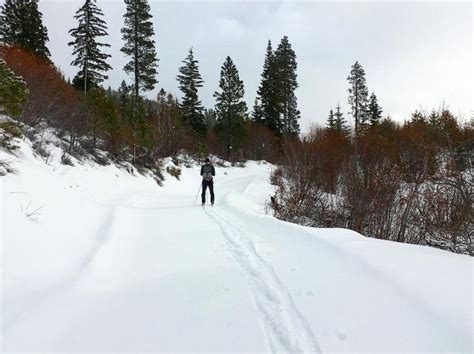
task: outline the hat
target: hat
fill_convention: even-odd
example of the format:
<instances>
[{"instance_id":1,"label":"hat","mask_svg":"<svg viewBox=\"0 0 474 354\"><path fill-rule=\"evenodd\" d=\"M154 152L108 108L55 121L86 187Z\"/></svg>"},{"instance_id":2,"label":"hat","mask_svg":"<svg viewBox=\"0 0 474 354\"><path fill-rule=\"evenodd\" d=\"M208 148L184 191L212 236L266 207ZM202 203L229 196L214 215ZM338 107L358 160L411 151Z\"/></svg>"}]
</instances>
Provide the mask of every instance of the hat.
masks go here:
<instances>
[{"instance_id":1,"label":"hat","mask_svg":"<svg viewBox=\"0 0 474 354\"><path fill-rule=\"evenodd\" d=\"M205 161L206 163L211 161L210 160L209 158L208 158L207 157Z\"/></svg>"}]
</instances>

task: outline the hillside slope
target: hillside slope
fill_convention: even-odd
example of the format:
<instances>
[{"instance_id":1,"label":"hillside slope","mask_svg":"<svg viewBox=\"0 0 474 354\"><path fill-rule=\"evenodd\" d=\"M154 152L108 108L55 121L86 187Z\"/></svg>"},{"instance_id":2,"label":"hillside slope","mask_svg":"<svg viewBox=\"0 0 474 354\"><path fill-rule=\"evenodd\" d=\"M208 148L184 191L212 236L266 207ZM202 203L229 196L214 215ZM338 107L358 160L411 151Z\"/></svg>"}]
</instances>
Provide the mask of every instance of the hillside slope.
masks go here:
<instances>
[{"instance_id":1,"label":"hillside slope","mask_svg":"<svg viewBox=\"0 0 474 354\"><path fill-rule=\"evenodd\" d=\"M292 353L343 352L472 352L473 262L471 258L428 248L368 239L348 230L306 228L280 221L264 213L264 202L272 191L268 181L271 165L249 162L245 168L218 168L215 183L217 205L203 207L193 204L200 182L199 167L183 168L180 182L168 174L162 188L151 178L130 174L112 166L100 167L91 163L72 167L59 164L59 152L55 150L49 164L33 156L28 143L22 142L18 157L7 156L17 173L0 178L2 198L2 350L33 352L252 352Z\"/></svg>"}]
</instances>

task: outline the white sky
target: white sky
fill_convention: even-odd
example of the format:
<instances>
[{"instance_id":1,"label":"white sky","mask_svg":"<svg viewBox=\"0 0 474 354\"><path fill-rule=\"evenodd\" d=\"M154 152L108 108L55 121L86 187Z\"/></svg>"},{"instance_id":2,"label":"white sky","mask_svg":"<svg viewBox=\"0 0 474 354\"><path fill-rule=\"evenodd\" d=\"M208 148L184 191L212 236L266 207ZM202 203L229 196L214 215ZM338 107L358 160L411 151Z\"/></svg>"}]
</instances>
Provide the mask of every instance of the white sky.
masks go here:
<instances>
[{"instance_id":1,"label":"white sky","mask_svg":"<svg viewBox=\"0 0 474 354\"><path fill-rule=\"evenodd\" d=\"M472 3L430 3L334 2L330 3L312 2L226 2L222 1L204 2L150 1L154 20L158 56L160 60L157 88L148 96L154 98L160 87L179 96L176 80L177 70L192 45L206 86L200 90L200 96L206 108L214 105L213 93L218 87L220 68L227 54L232 57L244 82L248 106L252 107L260 80L267 40L271 39L275 48L283 36L287 34L296 52L298 63L299 87L297 94L302 115L301 126L305 131L311 122L324 124L329 110L339 102L347 113L347 78L352 64L358 59L365 69L369 91L375 91L384 110L384 114L402 122L416 109L429 109L439 107L443 102L456 114L468 118L472 109L473 95L473 8ZM40 9L49 32L49 46L53 61L72 79L77 69L68 65L72 61L68 30L75 25L73 14L83 2L74 0L52 1L40 0ZM105 40L113 46L108 50L112 57L110 62L114 69L105 85L117 88L126 75L121 71L127 60L120 51L122 44L120 29L123 24L124 5L122 1L108 1L98 0L98 4L105 13L110 36Z\"/></svg>"}]
</instances>

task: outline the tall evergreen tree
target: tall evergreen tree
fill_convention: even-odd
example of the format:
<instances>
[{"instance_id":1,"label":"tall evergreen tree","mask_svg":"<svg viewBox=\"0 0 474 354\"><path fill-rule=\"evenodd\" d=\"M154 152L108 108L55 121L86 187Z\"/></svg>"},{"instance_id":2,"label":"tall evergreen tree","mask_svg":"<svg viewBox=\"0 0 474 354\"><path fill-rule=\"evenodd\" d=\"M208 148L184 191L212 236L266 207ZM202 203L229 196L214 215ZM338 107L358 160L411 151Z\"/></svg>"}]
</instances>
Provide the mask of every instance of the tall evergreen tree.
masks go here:
<instances>
[{"instance_id":1,"label":"tall evergreen tree","mask_svg":"<svg viewBox=\"0 0 474 354\"><path fill-rule=\"evenodd\" d=\"M326 128L329 130L335 130L335 121L334 112L332 108L331 108L329 112L328 119L327 118Z\"/></svg>"},{"instance_id":2,"label":"tall evergreen tree","mask_svg":"<svg viewBox=\"0 0 474 354\"><path fill-rule=\"evenodd\" d=\"M158 60L155 47L155 42L153 38L155 34L152 20L151 9L147 0L125 0L126 8L124 27L121 29L122 37L125 43L121 50L125 54L130 57L130 61L124 66L124 71L133 77L132 91L133 107L133 120L132 124L133 138L133 161L135 163L137 139L146 135L144 120L146 112L139 93L151 90L155 87L157 72Z\"/></svg>"},{"instance_id":3,"label":"tall evergreen tree","mask_svg":"<svg viewBox=\"0 0 474 354\"><path fill-rule=\"evenodd\" d=\"M290 95L289 97L289 101L287 107L288 130L285 134L286 136L290 136L299 134L300 130L299 122L300 116L300 112L297 107L297 100L296 96L293 91Z\"/></svg>"},{"instance_id":4,"label":"tall evergreen tree","mask_svg":"<svg viewBox=\"0 0 474 354\"><path fill-rule=\"evenodd\" d=\"M373 126L379 124L382 117L382 113L383 111L378 102L376 95L372 92L369 99L368 112L368 117L371 125Z\"/></svg>"},{"instance_id":5,"label":"tall evergreen tree","mask_svg":"<svg viewBox=\"0 0 474 354\"><path fill-rule=\"evenodd\" d=\"M122 80L121 84L118 90L120 97L120 103L121 107L126 105L130 89L130 87L126 84L125 80Z\"/></svg>"},{"instance_id":6,"label":"tall evergreen tree","mask_svg":"<svg viewBox=\"0 0 474 354\"><path fill-rule=\"evenodd\" d=\"M357 61L351 68L350 76L347 79L350 84L348 101L351 108L351 113L355 122L355 135L357 139L368 123L368 116L367 112L368 106L368 90L366 84L365 71Z\"/></svg>"},{"instance_id":7,"label":"tall evergreen tree","mask_svg":"<svg viewBox=\"0 0 474 354\"><path fill-rule=\"evenodd\" d=\"M350 130L345 119L341 110L341 108L339 102L334 113L334 130L345 135L349 135L350 131Z\"/></svg>"},{"instance_id":8,"label":"tall evergreen tree","mask_svg":"<svg viewBox=\"0 0 474 354\"><path fill-rule=\"evenodd\" d=\"M261 75L261 82L257 92L263 121L268 128L277 134L281 134L282 128L280 114L277 86L277 68L275 60L275 56L272 47L271 41L269 40L267 45L263 71Z\"/></svg>"},{"instance_id":9,"label":"tall evergreen tree","mask_svg":"<svg viewBox=\"0 0 474 354\"><path fill-rule=\"evenodd\" d=\"M215 126L216 122L216 118L215 113L213 109L204 109L204 119L206 126L207 130L210 130Z\"/></svg>"},{"instance_id":10,"label":"tall evergreen tree","mask_svg":"<svg viewBox=\"0 0 474 354\"><path fill-rule=\"evenodd\" d=\"M11 116L19 116L22 112L22 104L26 102L28 93L29 92L25 83L22 78L18 76L11 70L7 66L4 60L0 59L0 114L3 114Z\"/></svg>"},{"instance_id":11,"label":"tall evergreen tree","mask_svg":"<svg viewBox=\"0 0 474 354\"><path fill-rule=\"evenodd\" d=\"M191 127L195 132L202 136L206 133L206 126L204 119L203 111L204 109L198 97L198 88L203 87L203 81L199 71L198 61L194 57L193 48L189 50L188 56L183 61L183 66L180 67L179 72L180 73L177 77L179 87L183 94L182 101L180 106L185 123Z\"/></svg>"},{"instance_id":12,"label":"tall evergreen tree","mask_svg":"<svg viewBox=\"0 0 474 354\"><path fill-rule=\"evenodd\" d=\"M122 118L127 121L131 121L133 118L133 114L132 113L133 109L132 105L130 92L131 90L129 84L128 86L124 80L123 80L118 90L119 94L119 106L121 110L122 114Z\"/></svg>"},{"instance_id":13,"label":"tall evergreen tree","mask_svg":"<svg viewBox=\"0 0 474 354\"><path fill-rule=\"evenodd\" d=\"M49 39L47 29L42 22L42 14L38 8L38 0L5 0L5 2L0 8L0 41L9 44L18 45L24 49L44 58L49 58L50 53L46 45Z\"/></svg>"},{"instance_id":14,"label":"tall evergreen tree","mask_svg":"<svg viewBox=\"0 0 474 354\"><path fill-rule=\"evenodd\" d=\"M259 98L256 98L255 101L251 115L251 120L256 123L264 124L264 116L261 104L260 103Z\"/></svg>"},{"instance_id":15,"label":"tall evergreen tree","mask_svg":"<svg viewBox=\"0 0 474 354\"><path fill-rule=\"evenodd\" d=\"M220 92L215 92L214 96L216 100L215 110L217 119L217 123L216 127L223 138L227 151L228 158L230 157L232 149L234 151L241 146L245 133L245 121L247 118L247 106L244 100L244 85L242 80L240 80L239 74L237 69L231 58L228 55L222 67L220 80L219 84Z\"/></svg>"},{"instance_id":16,"label":"tall evergreen tree","mask_svg":"<svg viewBox=\"0 0 474 354\"><path fill-rule=\"evenodd\" d=\"M298 87L296 70L297 70L296 54L292 48L287 36L284 36L275 52L275 63L277 67L277 84L275 88L278 93L279 106L282 122L282 135L286 137L300 133L298 121L300 117L300 113L297 108L297 100L295 95L295 91Z\"/></svg>"},{"instance_id":17,"label":"tall evergreen tree","mask_svg":"<svg viewBox=\"0 0 474 354\"><path fill-rule=\"evenodd\" d=\"M108 36L106 22L102 19L103 13L96 5L96 0L85 0L84 4L76 13L74 17L78 22L78 26L69 31L74 40L67 44L74 47L73 54L75 58L70 65L78 66L80 70L73 79L73 85L78 89L83 90L86 95L89 88L97 87L99 83L109 78L101 72L109 71L112 67L105 61L111 56L102 52L101 47L110 47L110 45L98 42L96 37Z\"/></svg>"},{"instance_id":18,"label":"tall evergreen tree","mask_svg":"<svg viewBox=\"0 0 474 354\"><path fill-rule=\"evenodd\" d=\"M140 93L145 91L152 90L157 82L157 72L158 60L155 47L155 42L153 38L155 34L153 27L151 10L147 0L125 0L126 8L124 27L121 29L122 37L125 43L121 50L124 54L130 57L130 61L124 66L124 70L127 74L131 74L133 78L133 87L135 106L135 110L137 110Z\"/></svg>"}]
</instances>

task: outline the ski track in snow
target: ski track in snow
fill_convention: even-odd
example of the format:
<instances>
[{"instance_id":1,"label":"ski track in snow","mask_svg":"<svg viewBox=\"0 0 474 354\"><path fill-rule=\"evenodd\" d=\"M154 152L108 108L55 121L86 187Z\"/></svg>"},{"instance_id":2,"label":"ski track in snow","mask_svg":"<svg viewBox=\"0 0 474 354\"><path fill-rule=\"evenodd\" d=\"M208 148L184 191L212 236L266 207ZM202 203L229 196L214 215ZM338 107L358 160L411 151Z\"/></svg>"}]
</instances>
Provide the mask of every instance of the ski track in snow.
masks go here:
<instances>
[{"instance_id":1,"label":"ski track in snow","mask_svg":"<svg viewBox=\"0 0 474 354\"><path fill-rule=\"evenodd\" d=\"M106 216L104 221L98 229L96 233L96 237L97 241L94 246L86 255L83 259L80 266L79 270L69 281L69 283L76 283L89 268L94 261L97 255L107 242L111 234L111 230L114 224L116 217L116 207L112 207L108 212Z\"/></svg>"},{"instance_id":2,"label":"ski track in snow","mask_svg":"<svg viewBox=\"0 0 474 354\"><path fill-rule=\"evenodd\" d=\"M19 322L35 309L39 309L46 301L59 296L65 291L79 282L86 273L109 238L114 223L116 211L115 207L112 207L107 213L104 220L95 233L96 238L96 242L81 260L77 269L73 274L66 278L59 280L53 285L45 289L40 293L35 293L35 299L21 308L22 309L11 313L7 316L4 315L4 318L2 322L2 331L7 331Z\"/></svg>"},{"instance_id":3,"label":"ski track in snow","mask_svg":"<svg viewBox=\"0 0 474 354\"><path fill-rule=\"evenodd\" d=\"M206 213L221 229L225 243L229 251L246 273L248 278L250 290L253 296L262 320L265 330L268 344L272 353L321 353L319 346L307 321L298 311L287 289L278 277L272 267L257 252L254 245L245 232L234 226L225 218L214 211L203 209Z\"/></svg>"}]
</instances>

